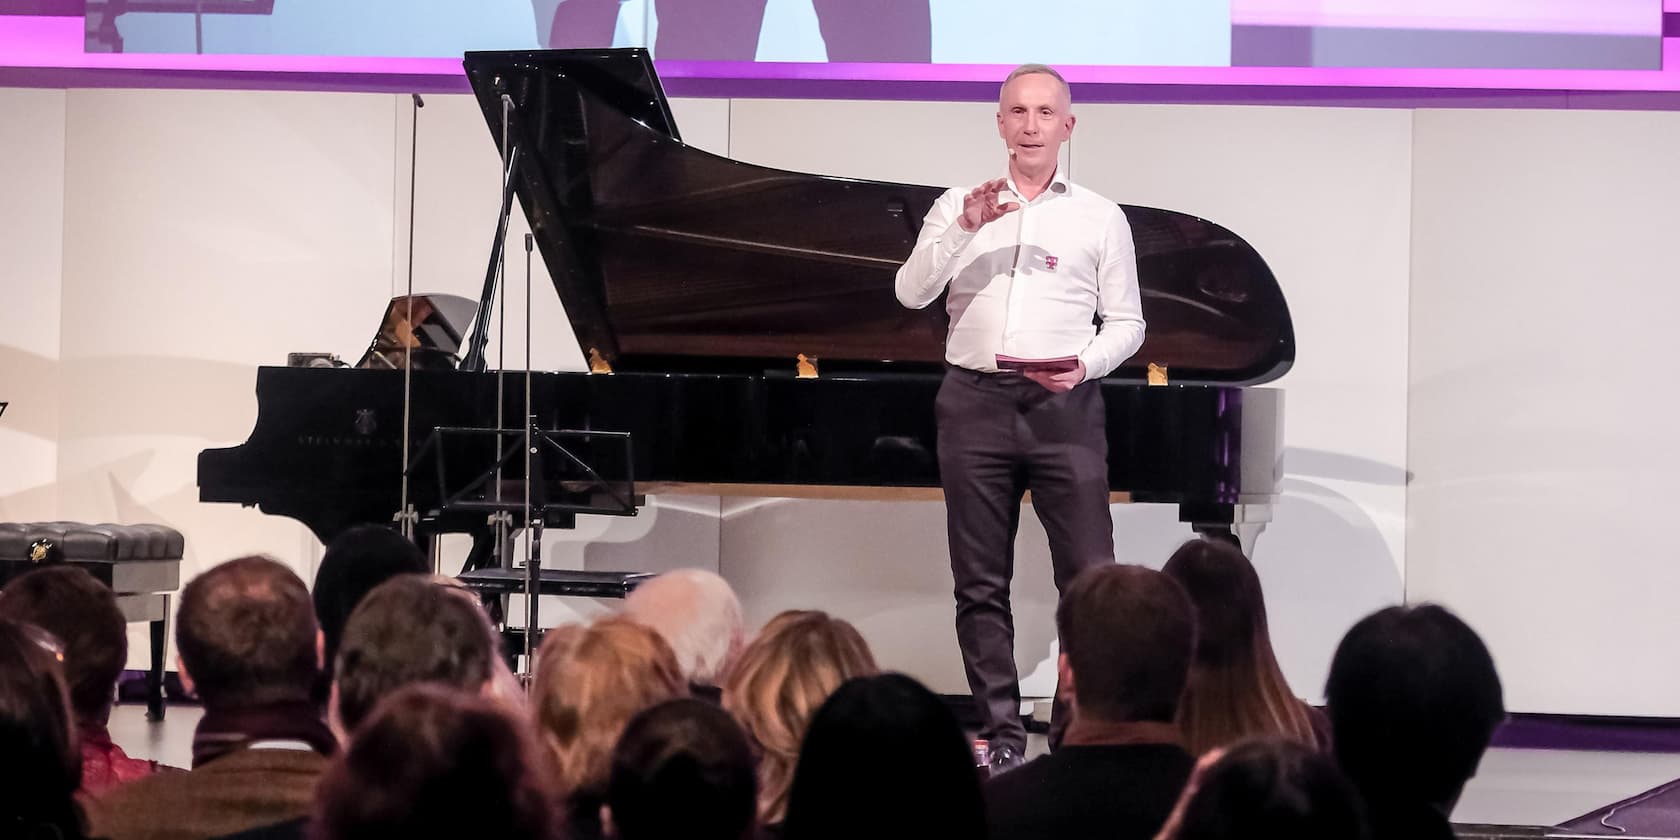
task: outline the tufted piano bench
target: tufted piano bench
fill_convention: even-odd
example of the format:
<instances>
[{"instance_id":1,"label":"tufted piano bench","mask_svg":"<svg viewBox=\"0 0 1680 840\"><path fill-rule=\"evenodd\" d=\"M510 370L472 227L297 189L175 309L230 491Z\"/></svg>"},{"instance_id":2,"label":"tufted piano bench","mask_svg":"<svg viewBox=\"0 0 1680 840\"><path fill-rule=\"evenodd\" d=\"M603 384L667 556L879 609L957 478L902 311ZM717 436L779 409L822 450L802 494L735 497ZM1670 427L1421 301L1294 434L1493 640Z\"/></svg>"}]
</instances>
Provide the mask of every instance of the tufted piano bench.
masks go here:
<instances>
[{"instance_id":1,"label":"tufted piano bench","mask_svg":"<svg viewBox=\"0 0 1680 840\"><path fill-rule=\"evenodd\" d=\"M81 567L114 590L120 610L128 622L149 622L151 662L147 680L148 718L159 721L164 715L162 691L170 595L179 588L184 539L180 532L162 525L149 524L129 525L60 522L0 523L0 586L42 564L61 562Z\"/></svg>"}]
</instances>

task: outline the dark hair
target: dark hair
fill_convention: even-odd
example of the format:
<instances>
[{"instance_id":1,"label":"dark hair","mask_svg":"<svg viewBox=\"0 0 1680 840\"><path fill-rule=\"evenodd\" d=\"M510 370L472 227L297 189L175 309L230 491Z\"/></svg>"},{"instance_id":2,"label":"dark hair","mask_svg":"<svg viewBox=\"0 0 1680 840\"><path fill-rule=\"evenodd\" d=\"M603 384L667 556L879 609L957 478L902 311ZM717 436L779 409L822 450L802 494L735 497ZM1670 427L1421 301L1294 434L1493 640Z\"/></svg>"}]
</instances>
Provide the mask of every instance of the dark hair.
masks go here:
<instances>
[{"instance_id":1,"label":"dark hair","mask_svg":"<svg viewBox=\"0 0 1680 840\"><path fill-rule=\"evenodd\" d=\"M499 644L481 606L471 593L426 576L400 575L380 584L361 601L346 624L336 665L339 720L348 732L361 723L381 699L408 684L426 681L475 692L491 678Z\"/></svg>"},{"instance_id":2,"label":"dark hair","mask_svg":"<svg viewBox=\"0 0 1680 840\"><path fill-rule=\"evenodd\" d=\"M1348 631L1333 656L1326 687L1327 709L1331 721L1335 753L1344 771L1376 811L1379 802L1416 803L1451 807L1476 769L1495 729L1505 718L1501 683L1488 650L1474 630L1438 604L1386 608L1365 618Z\"/></svg>"},{"instance_id":3,"label":"dark hair","mask_svg":"<svg viewBox=\"0 0 1680 840\"><path fill-rule=\"evenodd\" d=\"M73 727L68 695L56 649L57 641L39 627L0 617L0 757L0 833L25 839L78 837L82 834L80 811L73 798L81 782L81 758Z\"/></svg>"},{"instance_id":4,"label":"dark hair","mask_svg":"<svg viewBox=\"0 0 1680 840\"><path fill-rule=\"evenodd\" d=\"M1198 783L1183 804L1177 832L1169 836L1173 840L1232 840L1236 838L1275 837L1296 840L1362 840L1369 835L1358 795L1327 756L1296 741L1277 737L1239 742L1197 774Z\"/></svg>"},{"instance_id":5,"label":"dark hair","mask_svg":"<svg viewBox=\"0 0 1680 840\"><path fill-rule=\"evenodd\" d=\"M263 556L248 556L222 563L195 577L183 590L177 615L177 646L182 661L206 707L226 707L308 699L318 669L317 626L309 594L301 579L283 564Z\"/></svg>"},{"instance_id":6,"label":"dark hair","mask_svg":"<svg viewBox=\"0 0 1680 840\"><path fill-rule=\"evenodd\" d=\"M1105 721L1173 721L1195 647L1195 610L1180 585L1159 572L1136 565L1104 564L1079 573L1062 597L1056 615L1061 651L1070 660L1079 712Z\"/></svg>"},{"instance_id":7,"label":"dark hair","mask_svg":"<svg viewBox=\"0 0 1680 840\"><path fill-rule=\"evenodd\" d=\"M64 646L64 674L69 687L71 703L80 724L102 726L109 718L116 683L126 665L128 644L125 621L112 590L79 566L60 565L33 570L9 582L0 593L0 615L35 625L53 634Z\"/></svg>"},{"instance_id":8,"label":"dark hair","mask_svg":"<svg viewBox=\"0 0 1680 840\"><path fill-rule=\"evenodd\" d=\"M442 686L411 684L384 698L321 778L309 836L315 840L352 840L375 837L451 840L478 836L500 840L550 840L557 836L556 799L537 763L542 759L525 723L492 701Z\"/></svg>"},{"instance_id":9,"label":"dark hair","mask_svg":"<svg viewBox=\"0 0 1680 840\"><path fill-rule=\"evenodd\" d=\"M611 808L617 836L623 840L658 840L681 837L697 840L739 840L751 834L756 810L756 780L752 755L742 728L717 705L689 697L665 702L644 710L631 719L613 752L606 802Z\"/></svg>"},{"instance_id":10,"label":"dark hair","mask_svg":"<svg viewBox=\"0 0 1680 840\"><path fill-rule=\"evenodd\" d=\"M1176 550L1161 571L1181 585L1197 610L1196 651L1176 717L1188 748L1194 755L1254 735L1283 735L1313 746L1316 742L1306 705L1295 696L1280 669L1270 639L1262 587L1254 567L1238 548L1226 543L1194 538Z\"/></svg>"},{"instance_id":11,"label":"dark hair","mask_svg":"<svg viewBox=\"0 0 1680 840\"><path fill-rule=\"evenodd\" d=\"M983 839L986 835L983 804L972 752L952 713L938 697L911 678L898 673L855 678L841 685L820 708L809 724L792 784L784 830L786 840L914 839L941 836Z\"/></svg>"},{"instance_id":12,"label":"dark hair","mask_svg":"<svg viewBox=\"0 0 1680 840\"><path fill-rule=\"evenodd\" d=\"M326 669L328 677L349 616L366 594L391 577L407 573L422 574L430 571L420 550L410 539L384 526L372 524L362 524L350 528L333 539L326 549L314 580L313 601L323 638Z\"/></svg>"}]
</instances>

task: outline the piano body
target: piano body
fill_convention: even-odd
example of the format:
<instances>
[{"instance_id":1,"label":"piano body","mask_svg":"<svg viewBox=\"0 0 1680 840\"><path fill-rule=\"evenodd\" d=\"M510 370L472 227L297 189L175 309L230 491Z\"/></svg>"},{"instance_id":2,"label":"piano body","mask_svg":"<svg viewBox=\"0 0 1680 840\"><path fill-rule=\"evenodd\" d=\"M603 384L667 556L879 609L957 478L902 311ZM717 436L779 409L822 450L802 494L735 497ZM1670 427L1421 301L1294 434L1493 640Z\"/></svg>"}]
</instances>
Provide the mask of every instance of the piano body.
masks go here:
<instances>
[{"instance_id":1,"label":"piano body","mask_svg":"<svg viewBox=\"0 0 1680 840\"><path fill-rule=\"evenodd\" d=\"M683 144L646 50L469 53L464 64L495 141L500 143L504 94L515 104L509 139L522 150L514 186L583 352L601 373L532 373L530 413L541 428L630 433L629 459L616 459L606 444L584 447L633 477L635 491L864 498L938 498L933 400L941 378L946 318L942 299L922 311L905 310L896 301L892 282L940 188L787 172L733 161ZM1281 478L1282 391L1252 386L1280 377L1294 361L1294 339L1288 308L1272 273L1250 245L1218 225L1182 213L1122 205L1134 231L1148 336L1140 353L1101 383L1108 410L1111 487L1117 501L1177 504L1180 519L1200 531L1248 538L1269 519ZM404 379L402 371L265 367L257 373L258 418L246 444L199 454L200 500L240 503L305 522L323 542L358 522L389 522L400 508ZM417 443L438 427L492 427L498 417L496 373L460 370L415 370L408 426ZM429 466L414 475L408 498L433 530L454 530ZM502 415L517 427L526 415L523 372L503 377ZM462 465L495 457L483 441L448 445L450 462ZM1167 366L1170 385L1145 385L1148 363ZM815 378L800 376L801 357L815 365Z\"/></svg>"}]
</instances>

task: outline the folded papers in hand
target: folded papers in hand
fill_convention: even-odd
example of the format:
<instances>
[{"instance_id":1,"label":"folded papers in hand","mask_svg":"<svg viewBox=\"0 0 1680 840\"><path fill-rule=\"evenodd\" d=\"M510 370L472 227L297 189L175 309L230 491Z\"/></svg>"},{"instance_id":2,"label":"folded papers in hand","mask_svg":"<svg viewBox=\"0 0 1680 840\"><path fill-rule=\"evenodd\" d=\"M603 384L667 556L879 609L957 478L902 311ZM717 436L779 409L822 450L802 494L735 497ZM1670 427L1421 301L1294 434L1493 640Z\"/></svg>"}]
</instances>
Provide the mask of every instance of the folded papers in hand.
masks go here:
<instances>
[{"instance_id":1,"label":"folded papers in hand","mask_svg":"<svg viewBox=\"0 0 1680 840\"><path fill-rule=\"evenodd\" d=\"M1077 356L1067 356L1051 358L1020 358L998 353L995 358L999 369L1023 372L1035 372L1053 374L1068 372L1077 369L1079 361Z\"/></svg>"}]
</instances>

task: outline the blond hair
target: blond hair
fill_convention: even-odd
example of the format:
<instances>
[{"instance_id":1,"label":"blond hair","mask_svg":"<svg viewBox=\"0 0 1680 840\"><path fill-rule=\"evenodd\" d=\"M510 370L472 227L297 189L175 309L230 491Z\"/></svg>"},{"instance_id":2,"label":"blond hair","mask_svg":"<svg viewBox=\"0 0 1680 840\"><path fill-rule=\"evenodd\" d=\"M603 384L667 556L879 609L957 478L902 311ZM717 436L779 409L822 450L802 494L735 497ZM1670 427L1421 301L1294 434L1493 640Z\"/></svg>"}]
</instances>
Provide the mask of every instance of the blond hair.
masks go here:
<instances>
[{"instance_id":1,"label":"blond hair","mask_svg":"<svg viewBox=\"0 0 1680 840\"><path fill-rule=\"evenodd\" d=\"M742 724L759 758L759 817L766 826L781 822L785 816L788 794L803 737L812 716L833 691L850 678L878 673L878 667L865 640L850 623L819 611L785 611L771 619L756 638L743 649L724 686L723 706Z\"/></svg>"},{"instance_id":2,"label":"blond hair","mask_svg":"<svg viewBox=\"0 0 1680 840\"><path fill-rule=\"evenodd\" d=\"M540 649L531 695L539 734L551 751L559 790L568 797L580 791L598 792L605 787L612 751L627 722L640 710L689 693L672 651L656 631L625 619L611 616L586 628L564 627L549 631Z\"/></svg>"}]
</instances>

